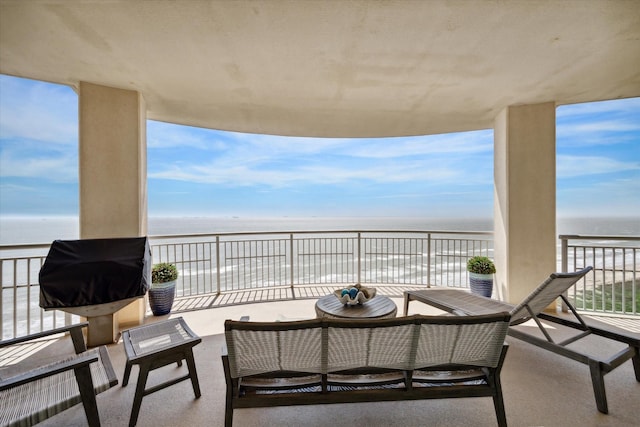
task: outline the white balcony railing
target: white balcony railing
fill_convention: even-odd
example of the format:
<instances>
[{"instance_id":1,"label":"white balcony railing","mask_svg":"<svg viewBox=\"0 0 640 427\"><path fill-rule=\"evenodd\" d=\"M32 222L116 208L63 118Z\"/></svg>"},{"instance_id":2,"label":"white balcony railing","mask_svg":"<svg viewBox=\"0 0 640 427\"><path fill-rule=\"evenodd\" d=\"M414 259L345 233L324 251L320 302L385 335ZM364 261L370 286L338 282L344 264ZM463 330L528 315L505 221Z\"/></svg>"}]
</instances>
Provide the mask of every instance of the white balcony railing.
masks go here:
<instances>
[{"instance_id":1,"label":"white balcony railing","mask_svg":"<svg viewBox=\"0 0 640 427\"><path fill-rule=\"evenodd\" d=\"M411 231L297 231L293 232L266 232L155 236L150 237L154 263L171 262L177 264L180 274L175 296L188 298L244 291L302 287L312 285L336 285L356 283L396 285L467 287L466 260L475 255L493 256L493 236L488 232ZM638 287L640 260L640 238L635 238L561 236L561 270L572 271L585 265L594 265L594 274L570 292L580 309L628 314L639 314ZM35 245L0 246L0 276L3 282L0 297L0 320L3 339L60 326L71 321L72 316L56 310L44 312L39 306L38 274L46 256L49 244ZM610 305L609 298L617 302Z\"/></svg>"},{"instance_id":2,"label":"white balcony railing","mask_svg":"<svg viewBox=\"0 0 640 427\"><path fill-rule=\"evenodd\" d=\"M640 315L640 237L571 235L560 235L562 271L574 271L591 265L594 269L572 288L568 291L568 295L574 305L578 310L604 313Z\"/></svg>"},{"instance_id":3,"label":"white balcony railing","mask_svg":"<svg viewBox=\"0 0 640 427\"><path fill-rule=\"evenodd\" d=\"M153 262L168 262L177 264L180 274L177 292L178 297L252 289L287 286L354 283L431 285L467 287L466 262L471 255L492 255L492 234L484 232L343 231L323 231L319 232L248 233L234 234L162 236L152 238Z\"/></svg>"}]
</instances>

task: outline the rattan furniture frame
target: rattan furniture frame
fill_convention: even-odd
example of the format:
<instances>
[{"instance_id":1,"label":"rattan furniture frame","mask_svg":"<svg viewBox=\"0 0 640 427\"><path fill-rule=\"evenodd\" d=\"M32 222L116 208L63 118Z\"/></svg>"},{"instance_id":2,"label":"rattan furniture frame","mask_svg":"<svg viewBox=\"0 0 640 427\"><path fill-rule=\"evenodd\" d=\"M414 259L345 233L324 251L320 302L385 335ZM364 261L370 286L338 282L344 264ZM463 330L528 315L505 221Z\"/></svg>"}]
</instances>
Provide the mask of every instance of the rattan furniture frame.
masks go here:
<instances>
[{"instance_id":1,"label":"rattan furniture frame","mask_svg":"<svg viewBox=\"0 0 640 427\"><path fill-rule=\"evenodd\" d=\"M507 313L483 316L414 316L398 318L360 320L325 318L288 322L252 322L226 320L225 325L226 347L223 351L222 358L227 388L226 395L225 426L232 427L234 410L239 408L365 402L492 396L499 427L507 425L500 380L500 373L508 347L504 342L510 317Z\"/></svg>"},{"instance_id":2,"label":"rattan furniture frame","mask_svg":"<svg viewBox=\"0 0 640 427\"><path fill-rule=\"evenodd\" d=\"M404 292L404 314L407 315L410 301L418 301L457 315L478 315L506 311L511 314L511 325L514 326L533 319L544 338L523 331L517 328L509 328L508 335L589 366L597 409L602 413L607 414L608 410L604 376L631 358L636 380L640 382L640 338L622 330L610 328L604 329L588 324L573 306L564 293L589 272L593 269L589 267L573 273L553 273L517 306L466 292L458 289L436 288ZM567 346L590 335L594 335L625 344L627 346L604 360ZM553 340L551 328L546 327L541 320L578 330L580 332L562 341ZM575 320L560 317L542 312L560 297L572 314Z\"/></svg>"},{"instance_id":3,"label":"rattan furniture frame","mask_svg":"<svg viewBox=\"0 0 640 427\"><path fill-rule=\"evenodd\" d=\"M106 347L102 346L98 348L87 350L82 331L89 324L85 322L8 340L0 341L0 350L9 354L21 354L21 346L34 346L37 340L64 333L70 333L74 348L75 354L71 353L58 361L0 380L0 426L29 426L43 421L79 403L83 404L89 427L100 426L100 421L96 395L116 385L118 381L110 360Z\"/></svg>"},{"instance_id":4,"label":"rattan furniture frame","mask_svg":"<svg viewBox=\"0 0 640 427\"><path fill-rule=\"evenodd\" d=\"M135 395L130 417L129 426L132 427L136 425L143 397L187 379L191 379L195 397L200 398L201 394L193 353L193 347L201 342L201 338L196 335L188 326L182 317L156 322L124 331L122 335L126 358L126 362L122 385L124 388L128 383L133 364L139 365L139 372ZM187 363L188 371L186 375L167 381L147 389L146 384L150 371L174 363L181 367L183 359Z\"/></svg>"}]
</instances>

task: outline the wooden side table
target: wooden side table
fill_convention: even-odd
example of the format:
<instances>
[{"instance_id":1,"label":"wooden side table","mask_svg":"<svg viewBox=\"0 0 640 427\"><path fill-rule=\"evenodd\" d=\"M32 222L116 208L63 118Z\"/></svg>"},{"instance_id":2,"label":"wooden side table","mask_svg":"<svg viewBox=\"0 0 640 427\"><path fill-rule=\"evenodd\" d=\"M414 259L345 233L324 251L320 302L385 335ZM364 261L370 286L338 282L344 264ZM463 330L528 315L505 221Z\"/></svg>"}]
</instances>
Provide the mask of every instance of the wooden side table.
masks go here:
<instances>
[{"instance_id":1,"label":"wooden side table","mask_svg":"<svg viewBox=\"0 0 640 427\"><path fill-rule=\"evenodd\" d=\"M389 298L382 295L378 295L366 303L350 306L341 303L335 295L331 294L320 298L316 303L315 308L317 317L328 317L349 319L366 318L386 318L395 317L397 312L396 304Z\"/></svg>"},{"instance_id":2,"label":"wooden side table","mask_svg":"<svg viewBox=\"0 0 640 427\"><path fill-rule=\"evenodd\" d=\"M193 347L201 342L201 338L194 334L181 317L134 328L124 331L122 336L126 357L126 363L122 385L123 387L127 385L133 364L138 364L140 369L129 425L131 427L136 425L143 397L187 379L191 379L195 397L199 398L201 394L193 354ZM145 388L149 372L172 363L176 363L181 367L184 359L188 365L188 374L165 382L148 389Z\"/></svg>"}]
</instances>

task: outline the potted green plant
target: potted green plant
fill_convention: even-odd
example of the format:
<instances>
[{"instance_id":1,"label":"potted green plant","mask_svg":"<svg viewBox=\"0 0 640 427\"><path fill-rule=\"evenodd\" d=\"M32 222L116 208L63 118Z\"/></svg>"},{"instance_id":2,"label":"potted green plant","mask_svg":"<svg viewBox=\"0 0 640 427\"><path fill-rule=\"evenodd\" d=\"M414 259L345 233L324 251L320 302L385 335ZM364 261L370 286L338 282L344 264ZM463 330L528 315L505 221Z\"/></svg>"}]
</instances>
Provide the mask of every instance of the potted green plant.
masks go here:
<instances>
[{"instance_id":1,"label":"potted green plant","mask_svg":"<svg viewBox=\"0 0 640 427\"><path fill-rule=\"evenodd\" d=\"M485 256L473 256L467 262L467 270L469 273L470 286L471 292L480 295L491 298L493 287L493 275L496 271L495 265L492 260Z\"/></svg>"},{"instance_id":2,"label":"potted green plant","mask_svg":"<svg viewBox=\"0 0 640 427\"><path fill-rule=\"evenodd\" d=\"M171 310L175 295L175 291L178 275L177 267L173 264L169 263L161 263L153 265L151 273L152 283L149 289L149 303L152 311L155 316L167 315Z\"/></svg>"}]
</instances>

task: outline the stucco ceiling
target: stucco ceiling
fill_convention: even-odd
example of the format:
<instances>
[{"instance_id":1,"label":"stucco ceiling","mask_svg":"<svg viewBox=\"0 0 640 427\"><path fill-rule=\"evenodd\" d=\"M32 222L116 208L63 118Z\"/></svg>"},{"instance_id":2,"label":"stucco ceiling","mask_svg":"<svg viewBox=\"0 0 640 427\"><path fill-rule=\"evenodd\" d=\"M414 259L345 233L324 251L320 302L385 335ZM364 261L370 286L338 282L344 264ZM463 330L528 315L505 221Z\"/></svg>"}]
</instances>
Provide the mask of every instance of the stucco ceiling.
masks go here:
<instances>
[{"instance_id":1,"label":"stucco ceiling","mask_svg":"<svg viewBox=\"0 0 640 427\"><path fill-rule=\"evenodd\" d=\"M489 128L498 112L507 106L554 101L563 104L640 96L640 1L635 0L413 1L275 1L52 1L1 0L0 7L0 73L75 86L81 81L140 91L146 101L148 119L219 129L269 134L338 137L369 137L429 134Z\"/></svg>"}]
</instances>

